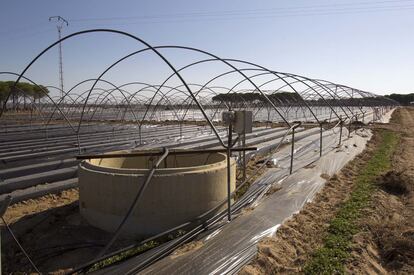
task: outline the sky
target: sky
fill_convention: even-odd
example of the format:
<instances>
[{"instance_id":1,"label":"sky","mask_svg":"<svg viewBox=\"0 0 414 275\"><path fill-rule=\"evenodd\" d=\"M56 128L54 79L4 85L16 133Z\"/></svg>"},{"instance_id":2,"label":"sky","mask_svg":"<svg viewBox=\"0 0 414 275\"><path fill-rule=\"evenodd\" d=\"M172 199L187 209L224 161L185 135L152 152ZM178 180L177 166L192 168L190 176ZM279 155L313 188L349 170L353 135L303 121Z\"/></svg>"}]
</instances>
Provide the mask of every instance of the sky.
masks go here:
<instances>
[{"instance_id":1,"label":"sky","mask_svg":"<svg viewBox=\"0 0 414 275\"><path fill-rule=\"evenodd\" d=\"M61 30L64 36L78 31L97 28L115 29L130 33L153 45L177 45L198 48L222 57L246 60L276 71L293 73L307 77L327 80L377 94L404 93L413 93L412 80L414 73L414 0L372 1L337 0L255 1L231 0L187 1L183 0L169 1L132 1L73 0L69 1L43 0L32 1L2 0L0 12L0 71L21 72L33 58L57 39L56 22L49 22L49 16L62 16L70 23ZM141 44L119 35L104 33L95 33L76 37L63 43L63 67L65 87L69 87L86 78L95 78L110 64L126 54L144 48ZM133 58L113 70L110 75L113 82L122 83L135 78L154 84L167 74L165 66L154 56L145 53L141 56ZM58 49L54 48L38 60L25 75L38 83L59 86L58 66ZM165 49L165 55L179 67L189 61L200 58L197 54ZM187 73L187 77L199 78L211 71L220 69L207 66Z\"/></svg>"}]
</instances>

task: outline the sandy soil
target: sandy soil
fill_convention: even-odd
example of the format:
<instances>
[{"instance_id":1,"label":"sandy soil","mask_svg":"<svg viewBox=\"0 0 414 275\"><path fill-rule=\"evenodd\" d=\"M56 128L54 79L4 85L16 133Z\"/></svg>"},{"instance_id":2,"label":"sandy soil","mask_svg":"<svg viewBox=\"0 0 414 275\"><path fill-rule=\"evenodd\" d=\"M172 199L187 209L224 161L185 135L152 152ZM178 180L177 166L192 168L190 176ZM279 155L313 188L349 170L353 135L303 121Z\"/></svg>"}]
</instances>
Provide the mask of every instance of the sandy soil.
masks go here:
<instances>
[{"instance_id":1,"label":"sandy soil","mask_svg":"<svg viewBox=\"0 0 414 275\"><path fill-rule=\"evenodd\" d=\"M5 220L10 224L16 222L23 217L29 215L33 215L41 212L46 210L50 208L58 207L69 204L79 199L79 195L77 189L73 189L65 191L58 194L52 195L48 195L41 197L37 199L32 199L15 204L11 205L7 210L4 216Z\"/></svg>"},{"instance_id":2,"label":"sandy soil","mask_svg":"<svg viewBox=\"0 0 414 275\"><path fill-rule=\"evenodd\" d=\"M193 252L201 248L204 244L202 241L194 241L183 245L175 250L170 256L172 258L176 258L191 252Z\"/></svg>"},{"instance_id":3,"label":"sandy soil","mask_svg":"<svg viewBox=\"0 0 414 275\"><path fill-rule=\"evenodd\" d=\"M364 152L358 156L345 167L335 176L329 179L322 191L317 195L313 202L307 204L301 212L295 215L280 227L275 237L263 239L259 244L257 257L241 270L239 274L263 274L300 273L304 265L312 253L321 246L329 221L333 218L341 203L346 199L352 188L354 178L360 167L370 156L372 151L379 142L378 136L374 136ZM409 196L392 194L379 189L373 196L373 202L369 208L364 210L363 218L359 222L364 230L355 236L352 257L346 267L348 272L354 274L369 274L404 273L413 274L414 254L410 254L414 248L411 244L414 240L413 219L414 210L413 191ZM384 127L403 133L398 153L394 156L393 167L396 171L402 171L404 181L412 183L414 160L414 109L399 109L394 114L390 125L380 125ZM404 249L404 253L397 249L408 242L409 249ZM400 241L395 243L394 239Z\"/></svg>"},{"instance_id":4,"label":"sandy soil","mask_svg":"<svg viewBox=\"0 0 414 275\"><path fill-rule=\"evenodd\" d=\"M49 195L36 199L27 201L13 205L8 209L4 217L33 261L43 274L60 274L88 261L93 259L108 241L111 235L88 224L79 214L78 201L78 192L75 188L55 195ZM33 271L27 260L7 232L2 227L2 249L3 255L2 266L4 274L17 273L27 274ZM113 249L129 244L130 240L120 240L114 245Z\"/></svg>"},{"instance_id":5,"label":"sandy soil","mask_svg":"<svg viewBox=\"0 0 414 275\"><path fill-rule=\"evenodd\" d=\"M384 175L379 181L381 189L374 194L371 206L363 213L364 218L359 221L363 231L355 236L352 257L347 266L347 271L356 274L364 273L379 274L414 274L414 159L414 107L397 110L387 127L401 134L401 141L393 160L393 170Z\"/></svg>"}]
</instances>

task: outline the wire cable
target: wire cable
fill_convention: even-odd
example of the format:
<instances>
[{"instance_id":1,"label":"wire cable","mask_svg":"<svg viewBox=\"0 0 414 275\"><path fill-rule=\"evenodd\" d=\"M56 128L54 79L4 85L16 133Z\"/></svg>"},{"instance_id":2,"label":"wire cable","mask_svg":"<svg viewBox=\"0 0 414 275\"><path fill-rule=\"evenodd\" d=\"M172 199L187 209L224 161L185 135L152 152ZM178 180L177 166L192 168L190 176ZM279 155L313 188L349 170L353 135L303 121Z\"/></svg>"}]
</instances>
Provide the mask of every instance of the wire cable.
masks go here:
<instances>
[{"instance_id":1,"label":"wire cable","mask_svg":"<svg viewBox=\"0 0 414 275\"><path fill-rule=\"evenodd\" d=\"M218 16L245 15L253 15L262 13L279 12L300 12L317 9L321 10L329 8L333 11L338 10L357 8L361 9L378 8L393 8L406 7L407 3L414 2L414 0L395 0L391 1L372 1L352 3L341 3L317 5L312 5L292 7L282 7L266 9L235 10L215 11L193 12L149 15L118 17L107 17L85 18L75 18L70 20L76 22L101 21L116 21L125 20L148 19L162 19L166 17L190 17L197 16L195 17ZM391 5L396 4L398 5Z\"/></svg>"},{"instance_id":2,"label":"wire cable","mask_svg":"<svg viewBox=\"0 0 414 275\"><path fill-rule=\"evenodd\" d=\"M1 217L2 220L8 231L14 240L15 242L23 253L30 263L34 270L40 274L42 274L41 273L34 263L25 250L16 237L6 221L5 221L4 217Z\"/></svg>"}]
</instances>

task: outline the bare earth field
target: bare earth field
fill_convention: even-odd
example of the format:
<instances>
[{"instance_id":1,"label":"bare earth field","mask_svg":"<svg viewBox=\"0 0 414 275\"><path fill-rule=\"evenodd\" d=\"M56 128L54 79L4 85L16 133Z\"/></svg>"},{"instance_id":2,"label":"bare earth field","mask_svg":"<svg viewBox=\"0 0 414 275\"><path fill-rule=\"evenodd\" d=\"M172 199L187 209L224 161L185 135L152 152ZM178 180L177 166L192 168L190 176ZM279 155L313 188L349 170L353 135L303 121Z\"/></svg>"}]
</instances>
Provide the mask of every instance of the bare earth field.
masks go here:
<instances>
[{"instance_id":1,"label":"bare earth field","mask_svg":"<svg viewBox=\"0 0 414 275\"><path fill-rule=\"evenodd\" d=\"M401 108L395 111L389 125L378 125L373 128L386 128L398 133L400 137L400 142L393 157L391 171L383 171L384 175L377 179L378 188L373 193L368 207L363 209L361 217L357 222L361 230L352 240L351 257L345 264L345 271L354 274L414 274L414 193L413 189L414 169L414 108ZM263 239L259 244L256 258L241 270L239 274L259 274L300 273L304 272L304 266L312 257L315 251L322 246L330 222L335 216L343 202L347 200L354 186L354 180L361 168L371 157L380 142L380 136L377 131L373 138L368 144L366 150L346 166L336 175L329 180L323 189L316 197L313 202L307 204L302 211L294 216L280 227L275 237Z\"/></svg>"}]
</instances>

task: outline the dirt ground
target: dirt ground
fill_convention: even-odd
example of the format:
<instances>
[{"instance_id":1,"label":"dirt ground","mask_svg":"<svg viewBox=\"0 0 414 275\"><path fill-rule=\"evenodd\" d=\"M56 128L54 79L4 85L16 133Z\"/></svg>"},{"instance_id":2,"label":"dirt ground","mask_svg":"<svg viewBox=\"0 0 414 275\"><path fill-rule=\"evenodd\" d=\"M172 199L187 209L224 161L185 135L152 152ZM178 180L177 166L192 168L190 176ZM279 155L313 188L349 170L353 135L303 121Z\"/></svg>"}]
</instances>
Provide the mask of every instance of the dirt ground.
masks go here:
<instances>
[{"instance_id":1,"label":"dirt ground","mask_svg":"<svg viewBox=\"0 0 414 275\"><path fill-rule=\"evenodd\" d=\"M17 222L22 217L39 213L48 209L58 207L69 204L79 199L79 195L77 189L73 189L64 191L59 194L55 195L47 195L34 200L32 199L15 204L11 205L7 210L4 216L5 219L9 224Z\"/></svg>"},{"instance_id":2,"label":"dirt ground","mask_svg":"<svg viewBox=\"0 0 414 275\"><path fill-rule=\"evenodd\" d=\"M379 142L379 137L375 135L366 150L347 165L336 175L329 180L323 189L312 202L307 204L302 211L294 216L280 227L275 237L263 239L259 244L257 257L241 270L239 274L263 274L300 273L313 252L321 246L330 220L334 217L342 202L346 200L353 186L353 181L360 168L370 156L373 150ZM354 237L351 258L346 266L347 272L354 274L374 274L401 273L414 274L414 192L392 189L380 188L373 195L372 202L359 222L363 230ZM414 171L414 108L403 108L395 111L390 124L375 127L385 127L395 131L401 133L401 141L393 160L393 171L377 181L393 185L396 181L409 189L413 187Z\"/></svg>"},{"instance_id":3,"label":"dirt ground","mask_svg":"<svg viewBox=\"0 0 414 275\"><path fill-rule=\"evenodd\" d=\"M363 214L365 218L360 220L360 225L364 230L355 236L352 257L347 266L347 271L351 273L364 273L368 271L374 274L414 274L414 108L406 108L398 110L392 118L389 128L401 134L401 142L394 156L392 165L394 169L384 175L379 180L380 189L374 194L371 205Z\"/></svg>"},{"instance_id":4,"label":"dirt ground","mask_svg":"<svg viewBox=\"0 0 414 275\"><path fill-rule=\"evenodd\" d=\"M40 271L44 274L61 274L94 258L109 240L111 235L88 224L79 214L78 201L78 192L75 188L55 195L48 195L34 200L30 200L13 205L9 207L4 217L21 243ZM5 228L2 228L2 268L3 274L27 274L34 271ZM120 240L114 245L113 250L132 242L128 240Z\"/></svg>"}]
</instances>

